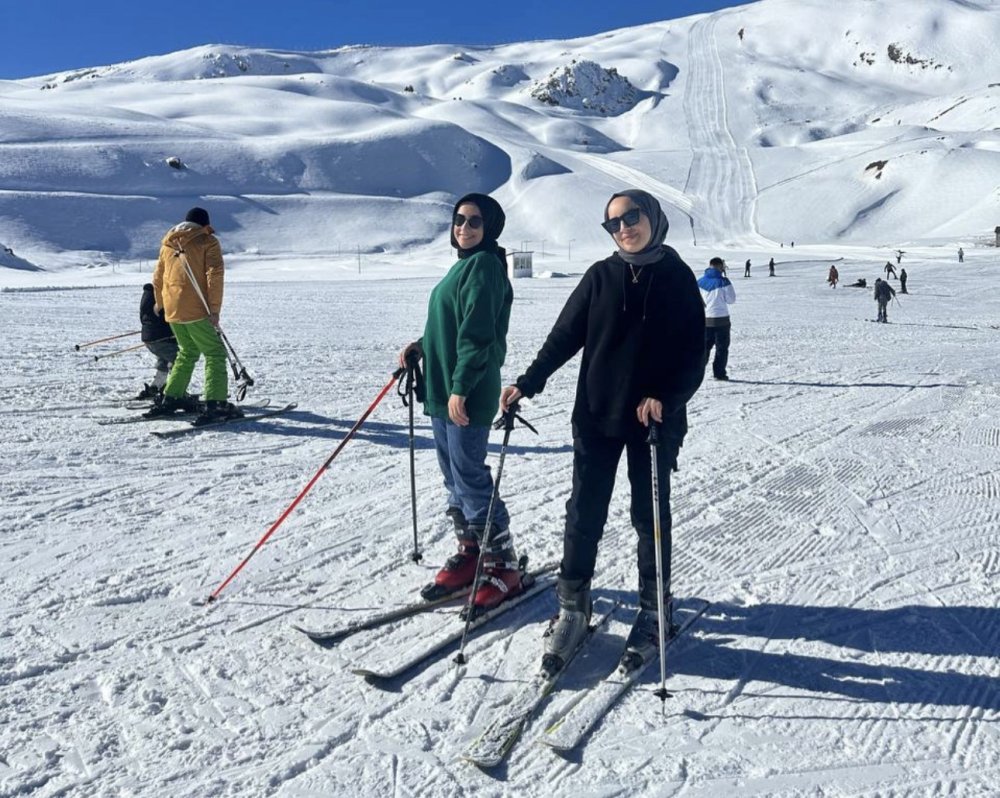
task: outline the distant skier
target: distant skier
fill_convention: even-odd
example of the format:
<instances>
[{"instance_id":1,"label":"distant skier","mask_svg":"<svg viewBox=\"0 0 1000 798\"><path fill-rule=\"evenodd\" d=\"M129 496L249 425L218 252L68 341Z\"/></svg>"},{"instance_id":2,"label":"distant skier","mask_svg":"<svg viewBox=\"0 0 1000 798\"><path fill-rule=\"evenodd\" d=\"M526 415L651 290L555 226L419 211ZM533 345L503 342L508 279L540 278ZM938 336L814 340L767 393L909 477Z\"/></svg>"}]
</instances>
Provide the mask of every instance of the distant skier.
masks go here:
<instances>
[{"instance_id":1,"label":"distant skier","mask_svg":"<svg viewBox=\"0 0 1000 798\"><path fill-rule=\"evenodd\" d=\"M736 293L731 281L723 275L724 261L718 257L713 257L698 284L705 306L706 323L705 332L705 364L707 365L713 346L715 347L715 355L713 363L713 374L716 380L728 381L727 367L730 342L731 324L729 306L736 302Z\"/></svg>"},{"instance_id":2,"label":"distant skier","mask_svg":"<svg viewBox=\"0 0 1000 798\"><path fill-rule=\"evenodd\" d=\"M742 42L744 38L745 30L742 26L738 32L738 36L741 42Z\"/></svg>"},{"instance_id":3,"label":"distant skier","mask_svg":"<svg viewBox=\"0 0 1000 798\"><path fill-rule=\"evenodd\" d=\"M896 270L888 260L884 268L884 271L886 275L886 279L888 280L890 276L896 277L897 275Z\"/></svg>"},{"instance_id":4,"label":"distant skier","mask_svg":"<svg viewBox=\"0 0 1000 798\"><path fill-rule=\"evenodd\" d=\"M896 252L897 266L901 261L902 257L905 253L901 250L897 250Z\"/></svg>"},{"instance_id":5,"label":"distant skier","mask_svg":"<svg viewBox=\"0 0 1000 798\"><path fill-rule=\"evenodd\" d=\"M751 275L751 260L747 258L745 265L744 278L749 278Z\"/></svg>"},{"instance_id":6,"label":"distant skier","mask_svg":"<svg viewBox=\"0 0 1000 798\"><path fill-rule=\"evenodd\" d=\"M143 286L143 292L139 308L139 315L141 326L141 339L149 352L157 358L155 375L151 383L144 384L143 390L134 398L140 400L148 399L153 400L160 396L178 352L177 341L169 324L165 321L163 308L156 310L154 288L153 283L148 283Z\"/></svg>"},{"instance_id":7,"label":"distant skier","mask_svg":"<svg viewBox=\"0 0 1000 798\"><path fill-rule=\"evenodd\" d=\"M835 289L839 280L839 273L835 266L836 265L831 265L828 274L827 282L830 284L831 288Z\"/></svg>"},{"instance_id":8,"label":"distant skier","mask_svg":"<svg viewBox=\"0 0 1000 798\"><path fill-rule=\"evenodd\" d=\"M958 259L960 263L964 263L964 250L961 246L958 250Z\"/></svg>"},{"instance_id":9,"label":"distant skier","mask_svg":"<svg viewBox=\"0 0 1000 798\"><path fill-rule=\"evenodd\" d=\"M887 323L887 305L895 295L895 291L891 287L887 281L877 277L874 288L874 295L878 308L878 322Z\"/></svg>"},{"instance_id":10,"label":"distant skier","mask_svg":"<svg viewBox=\"0 0 1000 798\"><path fill-rule=\"evenodd\" d=\"M769 276L771 277L775 276L775 263L773 258L774 257L770 258L768 266L769 270Z\"/></svg>"},{"instance_id":11,"label":"distant skier","mask_svg":"<svg viewBox=\"0 0 1000 798\"><path fill-rule=\"evenodd\" d=\"M900 284L900 293L904 294L908 293L906 285L907 281L907 273L905 269L901 267L899 276Z\"/></svg>"},{"instance_id":12,"label":"distant skier","mask_svg":"<svg viewBox=\"0 0 1000 798\"><path fill-rule=\"evenodd\" d=\"M867 288L867 282L865 278L860 278L854 282L846 286L848 287L863 288Z\"/></svg>"}]
</instances>

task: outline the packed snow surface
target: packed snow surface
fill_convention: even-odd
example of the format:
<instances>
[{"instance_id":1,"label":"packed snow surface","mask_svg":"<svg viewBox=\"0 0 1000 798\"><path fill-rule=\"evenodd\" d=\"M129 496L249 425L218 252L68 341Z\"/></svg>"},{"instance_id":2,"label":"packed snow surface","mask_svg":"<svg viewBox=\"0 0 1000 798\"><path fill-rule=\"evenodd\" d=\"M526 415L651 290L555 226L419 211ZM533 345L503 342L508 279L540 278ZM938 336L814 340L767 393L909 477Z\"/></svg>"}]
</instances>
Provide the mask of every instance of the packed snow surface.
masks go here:
<instances>
[{"instance_id":1,"label":"packed snow surface","mask_svg":"<svg viewBox=\"0 0 1000 798\"><path fill-rule=\"evenodd\" d=\"M420 333L429 292L449 260L425 264L429 276L350 274L307 281L234 269L222 315L228 337L258 380L249 397L299 401L288 416L161 441L149 433L182 422L100 425L129 414L120 401L152 376L153 360L144 351L94 361L133 339L74 350L74 345L135 328L142 275L120 275L116 284L0 292L3 527L0 595L5 619L0 650L0 795L258 795L991 795L997 781L1000 536L997 315L986 286L997 268L990 253L972 252L960 266L951 252L906 253L910 293L889 306L890 325L875 324L871 290L843 288L860 276L872 283L883 261L852 257L838 262L842 286L832 291L824 282L831 259L784 249L772 279L758 260L751 279L737 278L730 384L708 380L690 403L691 429L673 479L674 591L680 606L711 600L709 613L669 652L667 704L653 696L657 672L625 698L570 757L561 758L535 742L559 708L615 666L635 597L634 541L623 465L598 563L594 594L626 604L528 726L505 766L482 773L459 755L540 662L543 633L556 605L551 591L471 637L466 667L453 664L454 648L389 685L369 685L349 669L393 658L438 628L458 624L453 610L413 619L321 649L291 625L331 626L409 601L454 548L426 418L417 415L415 448L420 565L411 562L407 413L393 390L265 546L211 607L199 606L297 496L390 378L399 348ZM517 549L537 565L558 558L571 470L570 414L578 360L573 359L522 412L540 431L512 433L501 488L509 504ZM517 280L505 379L512 380L528 365L586 264L550 263L552 279ZM490 463L497 468L501 433L494 433Z\"/></svg>"}]
</instances>

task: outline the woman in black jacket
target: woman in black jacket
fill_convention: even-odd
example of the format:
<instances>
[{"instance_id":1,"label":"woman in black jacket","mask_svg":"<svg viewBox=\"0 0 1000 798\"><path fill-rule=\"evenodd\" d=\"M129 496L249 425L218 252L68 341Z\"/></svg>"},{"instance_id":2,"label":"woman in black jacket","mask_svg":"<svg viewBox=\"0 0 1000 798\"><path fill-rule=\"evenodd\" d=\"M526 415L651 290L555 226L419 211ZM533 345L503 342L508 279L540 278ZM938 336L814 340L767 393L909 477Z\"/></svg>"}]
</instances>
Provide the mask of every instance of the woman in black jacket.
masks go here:
<instances>
[{"instance_id":1,"label":"woman in black jacket","mask_svg":"<svg viewBox=\"0 0 1000 798\"><path fill-rule=\"evenodd\" d=\"M591 612L590 588L621 453L626 452L631 490L631 521L638 534L639 612L625 649L647 657L658 643L656 582L650 451L647 428L652 420L661 425L661 445L657 447L660 478L660 517L665 590L669 593L670 533L669 475L687 430L686 405L701 383L704 372L704 307L693 272L673 249L663 244L669 224L657 200L645 191L630 189L615 194L606 207L604 226L618 245L617 252L590 267L569 299L530 368L500 395L503 410L522 396L531 397L542 391L549 376L583 349L572 420L574 447L573 486L567 509L563 555L557 589L560 615L546 642L546 657L566 661L586 632Z\"/></svg>"}]
</instances>

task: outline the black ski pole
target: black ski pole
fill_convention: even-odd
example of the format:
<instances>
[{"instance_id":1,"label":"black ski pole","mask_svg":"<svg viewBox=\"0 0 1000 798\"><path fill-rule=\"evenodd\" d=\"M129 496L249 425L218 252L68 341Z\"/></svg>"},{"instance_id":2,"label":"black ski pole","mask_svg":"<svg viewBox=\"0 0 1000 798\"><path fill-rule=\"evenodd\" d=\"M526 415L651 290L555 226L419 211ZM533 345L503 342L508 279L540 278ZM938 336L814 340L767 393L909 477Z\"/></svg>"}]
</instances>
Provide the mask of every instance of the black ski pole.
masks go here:
<instances>
[{"instance_id":1,"label":"black ski pole","mask_svg":"<svg viewBox=\"0 0 1000 798\"><path fill-rule=\"evenodd\" d=\"M414 405L417 397L422 398L422 377L419 367L420 354L411 350L405 357L405 374L406 378L405 387L401 378L397 389L409 411L409 455L411 498L411 508L413 535L413 551L411 556L412 562L419 563L423 558L419 550L416 499L415 462Z\"/></svg>"},{"instance_id":2,"label":"black ski pole","mask_svg":"<svg viewBox=\"0 0 1000 798\"><path fill-rule=\"evenodd\" d=\"M660 689L654 693L664 702L671 694L666 690L665 635L666 619L663 574L663 557L661 549L661 524L659 500L658 456L660 441L659 423L650 418L648 443L650 447L651 461L652 496L654 527L654 540L657 588L658 636L660 668Z\"/></svg>"},{"instance_id":3,"label":"black ski pole","mask_svg":"<svg viewBox=\"0 0 1000 798\"><path fill-rule=\"evenodd\" d=\"M466 608L463 612L465 623L459 651L454 660L458 665L464 665L467 661L464 651L470 626L475 614L475 597L481 580L484 558L490 543L495 505L499 494L499 485L502 477L506 451L515 420L519 421L537 435L537 430L528 422L518 415L519 405L514 401L493 425L493 429L504 429L504 434L497 471L489 506L475 574Z\"/></svg>"}]
</instances>

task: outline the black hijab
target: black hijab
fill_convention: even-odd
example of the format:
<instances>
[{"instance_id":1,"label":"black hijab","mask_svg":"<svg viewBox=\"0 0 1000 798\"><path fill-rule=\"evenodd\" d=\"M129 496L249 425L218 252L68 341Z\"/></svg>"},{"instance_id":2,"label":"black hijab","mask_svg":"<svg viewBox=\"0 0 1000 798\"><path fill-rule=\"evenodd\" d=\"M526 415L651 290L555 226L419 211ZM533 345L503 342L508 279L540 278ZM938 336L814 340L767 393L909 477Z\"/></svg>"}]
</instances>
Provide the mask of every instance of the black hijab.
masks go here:
<instances>
[{"instance_id":1,"label":"black hijab","mask_svg":"<svg viewBox=\"0 0 1000 798\"><path fill-rule=\"evenodd\" d=\"M619 197L629 197L650 221L652 235L650 241L644 249L637 253L630 253L619 248L617 254L626 262L636 266L640 266L660 260L663 256L665 249L663 245L669 226L668 221L657 199L650 194L640 189L626 189L613 195L606 205L604 216L606 222L609 218L608 209L612 201Z\"/></svg>"},{"instance_id":2,"label":"black hijab","mask_svg":"<svg viewBox=\"0 0 1000 798\"><path fill-rule=\"evenodd\" d=\"M474 204L478 207L483 218L483 238L479 244L469 249L459 249L452 224L450 235L451 246L458 250L459 258L464 259L475 253L482 251L492 252L497 255L506 267L506 251L498 245L497 241L505 226L505 214L499 203L488 195L477 193L468 193L453 205L452 220L462 204L469 203Z\"/></svg>"}]
</instances>

